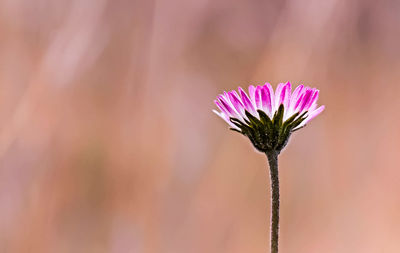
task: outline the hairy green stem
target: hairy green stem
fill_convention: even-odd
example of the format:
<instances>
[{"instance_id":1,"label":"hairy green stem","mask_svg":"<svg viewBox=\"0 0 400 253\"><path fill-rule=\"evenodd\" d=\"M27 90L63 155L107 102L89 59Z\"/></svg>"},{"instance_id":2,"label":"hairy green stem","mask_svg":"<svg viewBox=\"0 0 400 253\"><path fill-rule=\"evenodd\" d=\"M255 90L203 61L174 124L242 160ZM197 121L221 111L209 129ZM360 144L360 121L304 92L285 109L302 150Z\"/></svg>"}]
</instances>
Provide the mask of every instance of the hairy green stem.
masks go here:
<instances>
[{"instance_id":1,"label":"hairy green stem","mask_svg":"<svg viewBox=\"0 0 400 253\"><path fill-rule=\"evenodd\" d=\"M271 188L271 196L272 200L271 211L271 253L278 253L279 226L279 207L280 203L279 184L278 161L278 151L272 151L266 153L269 163L270 168Z\"/></svg>"}]
</instances>

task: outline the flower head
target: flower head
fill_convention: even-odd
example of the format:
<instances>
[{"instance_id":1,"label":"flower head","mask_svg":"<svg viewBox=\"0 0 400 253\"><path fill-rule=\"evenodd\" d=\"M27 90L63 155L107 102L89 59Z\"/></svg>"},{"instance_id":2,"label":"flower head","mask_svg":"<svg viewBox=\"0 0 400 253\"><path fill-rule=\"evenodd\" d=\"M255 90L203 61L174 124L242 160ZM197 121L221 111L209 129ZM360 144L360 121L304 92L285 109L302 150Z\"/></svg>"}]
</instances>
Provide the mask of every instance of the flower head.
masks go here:
<instances>
[{"instance_id":1,"label":"flower head","mask_svg":"<svg viewBox=\"0 0 400 253\"><path fill-rule=\"evenodd\" d=\"M320 90L300 85L292 92L291 84L288 81L286 84L280 83L276 89L275 93L269 82L262 86L255 87L251 85L248 90L249 96L241 87L237 88L239 92L234 91L226 92L218 96L215 102L220 111L212 110L230 125L232 130L239 132L248 137L256 148L261 152L276 151L280 152L286 145L292 132L304 127L308 122L319 114L324 110L324 106L317 107L317 101Z\"/></svg>"}]
</instances>

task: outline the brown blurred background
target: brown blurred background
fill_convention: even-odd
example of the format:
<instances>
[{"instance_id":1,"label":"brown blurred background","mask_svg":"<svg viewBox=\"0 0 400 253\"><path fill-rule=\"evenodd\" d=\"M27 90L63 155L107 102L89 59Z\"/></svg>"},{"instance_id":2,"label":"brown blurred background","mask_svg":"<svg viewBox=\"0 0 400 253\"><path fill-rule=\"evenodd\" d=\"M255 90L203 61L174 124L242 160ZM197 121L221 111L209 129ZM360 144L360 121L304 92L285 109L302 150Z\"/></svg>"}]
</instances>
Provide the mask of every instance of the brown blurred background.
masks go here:
<instances>
[{"instance_id":1,"label":"brown blurred background","mask_svg":"<svg viewBox=\"0 0 400 253\"><path fill-rule=\"evenodd\" d=\"M360 252L365 253L400 253L400 102L399 98L400 62L400 1L288 0L234 2L226 0L215 1L43 0L0 0L0 252L65 253L69 252L96 253L244 253L268 252L270 195L266 159L262 154L256 153L247 139L229 130L226 124L212 112L214 98L224 90L270 81L275 87L278 82L304 83L321 89L319 104L326 104L326 111L291 138L290 144L280 157L281 201L281 252L312 253Z\"/></svg>"}]
</instances>

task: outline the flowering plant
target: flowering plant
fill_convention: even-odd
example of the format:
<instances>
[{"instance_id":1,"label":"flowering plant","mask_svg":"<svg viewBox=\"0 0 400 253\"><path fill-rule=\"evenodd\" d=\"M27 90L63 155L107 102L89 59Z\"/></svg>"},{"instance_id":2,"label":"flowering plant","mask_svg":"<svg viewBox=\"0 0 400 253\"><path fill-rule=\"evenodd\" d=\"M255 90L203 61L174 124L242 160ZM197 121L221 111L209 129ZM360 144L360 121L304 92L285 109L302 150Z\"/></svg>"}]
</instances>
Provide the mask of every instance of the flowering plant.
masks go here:
<instances>
[{"instance_id":1,"label":"flowering plant","mask_svg":"<svg viewBox=\"0 0 400 253\"><path fill-rule=\"evenodd\" d=\"M266 154L268 158L270 169L272 196L271 237L271 253L278 253L279 221L279 188L278 165L278 155L287 144L291 134L304 126L312 119L324 110L324 106L317 107L317 102L320 90L300 85L292 92L291 84L288 81L286 84L280 83L274 92L269 82L262 86L249 86L249 95L239 86L239 94L235 91L225 92L214 101L220 111L212 110L230 125L230 129L238 132L248 137L257 150Z\"/></svg>"}]
</instances>

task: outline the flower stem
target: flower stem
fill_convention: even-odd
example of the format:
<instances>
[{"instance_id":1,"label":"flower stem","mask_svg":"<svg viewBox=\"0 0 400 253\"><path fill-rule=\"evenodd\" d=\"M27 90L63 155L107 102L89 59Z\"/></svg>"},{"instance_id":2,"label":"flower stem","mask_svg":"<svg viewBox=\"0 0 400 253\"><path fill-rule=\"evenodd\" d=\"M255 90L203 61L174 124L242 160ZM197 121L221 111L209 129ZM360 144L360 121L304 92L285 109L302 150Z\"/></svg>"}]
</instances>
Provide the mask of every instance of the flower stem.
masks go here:
<instances>
[{"instance_id":1,"label":"flower stem","mask_svg":"<svg viewBox=\"0 0 400 253\"><path fill-rule=\"evenodd\" d=\"M279 227L279 208L280 202L279 185L278 162L278 156L279 152L275 151L271 151L266 153L269 163L270 168L271 188L271 195L272 199L271 214L271 253L278 253L278 249Z\"/></svg>"}]
</instances>

